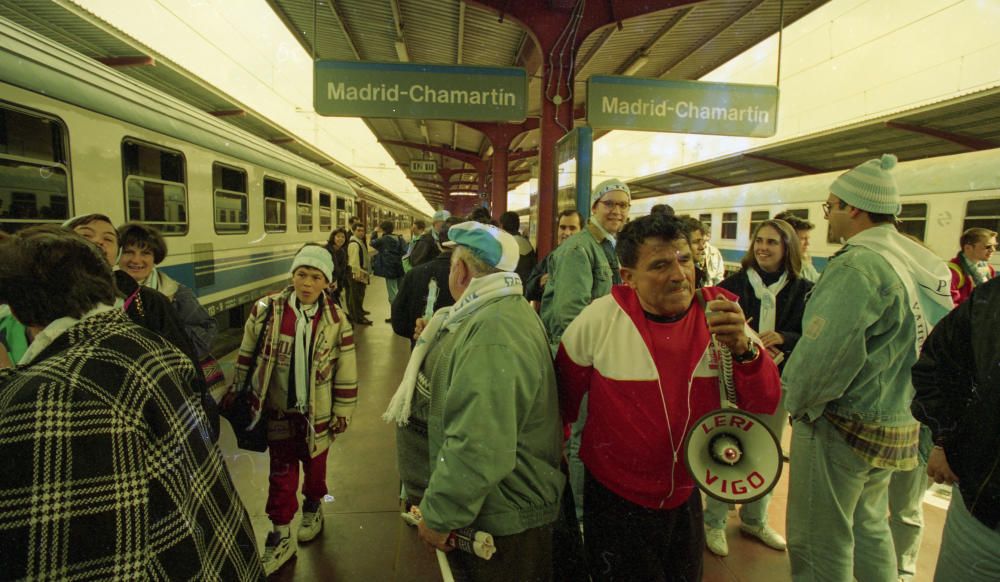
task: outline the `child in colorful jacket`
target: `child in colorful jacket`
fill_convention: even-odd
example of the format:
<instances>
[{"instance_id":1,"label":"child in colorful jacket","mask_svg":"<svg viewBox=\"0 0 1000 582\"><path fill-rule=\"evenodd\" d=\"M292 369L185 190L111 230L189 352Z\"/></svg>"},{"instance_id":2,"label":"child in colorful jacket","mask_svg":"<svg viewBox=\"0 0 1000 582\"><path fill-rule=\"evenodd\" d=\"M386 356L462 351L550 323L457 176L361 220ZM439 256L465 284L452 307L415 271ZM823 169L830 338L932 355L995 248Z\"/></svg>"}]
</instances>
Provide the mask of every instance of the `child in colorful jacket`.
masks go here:
<instances>
[{"instance_id":1,"label":"child in colorful jacket","mask_svg":"<svg viewBox=\"0 0 1000 582\"><path fill-rule=\"evenodd\" d=\"M254 423L266 422L270 461L269 487L266 511L275 528L267 537L263 559L268 576L295 555L298 545L290 532L290 524L298 507L299 463L303 468L303 516L297 534L298 541L311 541L321 532L323 523L321 504L327 493L326 464L328 449L335 435L346 430L357 399L357 370L352 328L344 313L326 293L333 271L332 256L323 246L309 244L300 250L292 264L292 285L281 292L260 299L251 310L237 360L234 390L243 385L246 374L252 372L250 386ZM256 361L251 363L259 334L264 334Z\"/></svg>"}]
</instances>

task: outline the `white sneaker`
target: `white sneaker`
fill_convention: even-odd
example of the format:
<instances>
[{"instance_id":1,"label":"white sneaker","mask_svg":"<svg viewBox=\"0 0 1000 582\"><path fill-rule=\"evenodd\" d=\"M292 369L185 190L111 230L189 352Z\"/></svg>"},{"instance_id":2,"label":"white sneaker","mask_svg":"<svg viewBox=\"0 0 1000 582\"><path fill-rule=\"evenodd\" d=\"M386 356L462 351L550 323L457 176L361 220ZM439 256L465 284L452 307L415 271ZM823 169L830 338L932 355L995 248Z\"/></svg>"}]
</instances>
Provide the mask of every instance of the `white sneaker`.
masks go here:
<instances>
[{"instance_id":1,"label":"white sneaker","mask_svg":"<svg viewBox=\"0 0 1000 582\"><path fill-rule=\"evenodd\" d=\"M315 511L309 511L303 510L303 516L297 534L298 542L308 542L317 537L323 528L323 515L321 507L317 507Z\"/></svg>"},{"instance_id":2,"label":"white sneaker","mask_svg":"<svg viewBox=\"0 0 1000 582\"><path fill-rule=\"evenodd\" d=\"M716 555L722 557L728 556L729 552L725 529L706 527L706 545L711 552Z\"/></svg>"},{"instance_id":3,"label":"white sneaker","mask_svg":"<svg viewBox=\"0 0 1000 582\"><path fill-rule=\"evenodd\" d=\"M273 531L268 534L262 559L265 575L269 576L274 573L295 556L297 549L297 544L290 534L283 536L277 531Z\"/></svg>"},{"instance_id":4,"label":"white sneaker","mask_svg":"<svg viewBox=\"0 0 1000 582\"><path fill-rule=\"evenodd\" d=\"M746 535L753 537L757 539L770 548L781 551L785 551L787 546L786 540L776 531L766 524L759 526L752 526L745 524L740 524L740 531Z\"/></svg>"}]
</instances>

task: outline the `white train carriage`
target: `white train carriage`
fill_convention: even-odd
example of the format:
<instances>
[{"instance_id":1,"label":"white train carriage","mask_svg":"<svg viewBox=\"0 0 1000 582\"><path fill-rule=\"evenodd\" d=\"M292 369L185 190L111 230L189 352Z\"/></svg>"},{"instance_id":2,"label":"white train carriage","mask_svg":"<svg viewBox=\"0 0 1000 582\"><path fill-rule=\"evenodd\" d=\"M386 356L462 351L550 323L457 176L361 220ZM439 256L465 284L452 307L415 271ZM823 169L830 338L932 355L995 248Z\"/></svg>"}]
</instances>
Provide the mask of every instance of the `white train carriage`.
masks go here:
<instances>
[{"instance_id":1,"label":"white train carriage","mask_svg":"<svg viewBox=\"0 0 1000 582\"><path fill-rule=\"evenodd\" d=\"M902 231L915 236L944 259L953 257L959 249L959 237L965 229L977 226L1000 231L1000 148L982 151L899 163L894 171L902 199L902 213L899 218ZM748 246L751 234L758 223L787 210L813 222L817 226L810 238L810 253L817 268L822 269L829 257L841 247L839 241L830 240L821 205L827 200L830 185L840 172L822 174L642 199L633 205L631 215L636 216L646 215L653 204L669 203L678 214L688 214L696 217L709 226L712 243L720 249L729 269L736 270ZM1000 268L1000 254L995 254L992 260Z\"/></svg>"},{"instance_id":2,"label":"white train carriage","mask_svg":"<svg viewBox=\"0 0 1000 582\"><path fill-rule=\"evenodd\" d=\"M307 241L325 242L333 228L346 225L350 216L361 216L358 194L349 182L336 175L169 96L159 93L113 70L10 23L0 20L0 229L12 232L31 224L60 223L70 216L98 212L108 215L117 225L133 219L158 227L168 239L169 255L161 266L165 272L192 289L212 314L243 305L284 283L295 251ZM398 202L370 191L364 207L371 219L393 219L400 227L410 225L409 209Z\"/></svg>"}]
</instances>

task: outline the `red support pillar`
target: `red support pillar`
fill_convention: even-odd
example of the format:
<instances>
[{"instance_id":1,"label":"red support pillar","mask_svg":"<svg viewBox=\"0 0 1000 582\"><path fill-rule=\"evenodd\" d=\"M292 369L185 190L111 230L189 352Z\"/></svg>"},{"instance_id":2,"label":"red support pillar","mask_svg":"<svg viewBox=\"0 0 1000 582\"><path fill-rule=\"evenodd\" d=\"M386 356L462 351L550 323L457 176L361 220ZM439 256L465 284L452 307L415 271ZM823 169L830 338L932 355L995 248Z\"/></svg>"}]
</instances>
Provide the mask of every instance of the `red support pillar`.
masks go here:
<instances>
[{"instance_id":1,"label":"red support pillar","mask_svg":"<svg viewBox=\"0 0 1000 582\"><path fill-rule=\"evenodd\" d=\"M496 219L507 210L507 199L509 183L508 177L509 147L514 138L523 133L539 127L539 120L535 118L530 118L520 124L510 124L475 122L459 122L482 133L486 136L493 148L493 154L491 162L492 184L490 201L491 215Z\"/></svg>"}]
</instances>

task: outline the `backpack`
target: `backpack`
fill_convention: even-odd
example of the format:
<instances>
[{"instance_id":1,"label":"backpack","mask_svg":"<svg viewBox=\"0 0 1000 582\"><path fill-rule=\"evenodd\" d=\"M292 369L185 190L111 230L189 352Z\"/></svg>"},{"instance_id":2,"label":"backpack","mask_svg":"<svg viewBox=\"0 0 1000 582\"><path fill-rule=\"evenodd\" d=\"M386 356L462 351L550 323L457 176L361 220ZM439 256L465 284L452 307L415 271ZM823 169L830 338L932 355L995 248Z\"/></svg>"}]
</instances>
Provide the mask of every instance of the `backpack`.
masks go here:
<instances>
[{"instance_id":1,"label":"backpack","mask_svg":"<svg viewBox=\"0 0 1000 582\"><path fill-rule=\"evenodd\" d=\"M373 271L378 276L393 279L402 277L405 273L403 265L403 255L405 254L406 248L404 240L399 235L385 235L379 239L380 250L375 256L373 260Z\"/></svg>"}]
</instances>

